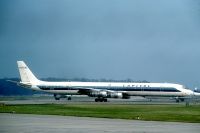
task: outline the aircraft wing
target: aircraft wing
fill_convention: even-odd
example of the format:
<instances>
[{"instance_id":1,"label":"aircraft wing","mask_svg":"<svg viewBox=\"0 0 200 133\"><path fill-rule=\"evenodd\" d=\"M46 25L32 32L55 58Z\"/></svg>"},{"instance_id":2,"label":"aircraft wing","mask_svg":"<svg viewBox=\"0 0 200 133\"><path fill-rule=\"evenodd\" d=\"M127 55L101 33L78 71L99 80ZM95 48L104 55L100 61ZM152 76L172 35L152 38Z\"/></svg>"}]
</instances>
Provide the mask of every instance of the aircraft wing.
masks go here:
<instances>
[{"instance_id":1,"label":"aircraft wing","mask_svg":"<svg viewBox=\"0 0 200 133\"><path fill-rule=\"evenodd\" d=\"M89 88L76 88L79 89L78 93L81 94L87 95L91 97L98 97L113 98L122 98L126 99L130 98L126 92L116 91L111 90L107 89L90 88Z\"/></svg>"}]
</instances>

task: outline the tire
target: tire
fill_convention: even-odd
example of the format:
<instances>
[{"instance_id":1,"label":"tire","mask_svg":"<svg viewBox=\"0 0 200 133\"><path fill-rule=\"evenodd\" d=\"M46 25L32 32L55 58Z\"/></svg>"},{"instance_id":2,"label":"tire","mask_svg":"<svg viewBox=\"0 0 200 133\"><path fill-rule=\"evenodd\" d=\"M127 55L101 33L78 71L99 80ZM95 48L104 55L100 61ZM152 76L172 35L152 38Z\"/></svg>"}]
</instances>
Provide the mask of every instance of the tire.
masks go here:
<instances>
[{"instance_id":1,"label":"tire","mask_svg":"<svg viewBox=\"0 0 200 133\"><path fill-rule=\"evenodd\" d=\"M176 99L176 103L179 103L181 101L178 99Z\"/></svg>"},{"instance_id":2,"label":"tire","mask_svg":"<svg viewBox=\"0 0 200 133\"><path fill-rule=\"evenodd\" d=\"M68 96L68 100L71 100L73 98L69 97Z\"/></svg>"},{"instance_id":3,"label":"tire","mask_svg":"<svg viewBox=\"0 0 200 133\"><path fill-rule=\"evenodd\" d=\"M96 97L95 102L99 102L99 98L98 100Z\"/></svg>"},{"instance_id":4,"label":"tire","mask_svg":"<svg viewBox=\"0 0 200 133\"><path fill-rule=\"evenodd\" d=\"M55 96L55 100L60 100L60 98L56 98Z\"/></svg>"}]
</instances>

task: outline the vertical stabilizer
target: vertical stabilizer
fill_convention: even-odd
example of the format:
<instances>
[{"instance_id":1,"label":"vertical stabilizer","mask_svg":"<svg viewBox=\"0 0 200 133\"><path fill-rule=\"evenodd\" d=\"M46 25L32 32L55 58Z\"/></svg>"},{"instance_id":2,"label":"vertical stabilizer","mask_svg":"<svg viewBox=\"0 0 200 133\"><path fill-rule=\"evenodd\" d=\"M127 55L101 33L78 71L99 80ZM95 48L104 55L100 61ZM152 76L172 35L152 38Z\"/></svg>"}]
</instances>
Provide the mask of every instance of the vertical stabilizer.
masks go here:
<instances>
[{"instance_id":1,"label":"vertical stabilizer","mask_svg":"<svg viewBox=\"0 0 200 133\"><path fill-rule=\"evenodd\" d=\"M24 62L25 61L17 61L17 63L20 75L22 83L23 82L27 82L34 83L39 81L30 70L26 65Z\"/></svg>"}]
</instances>

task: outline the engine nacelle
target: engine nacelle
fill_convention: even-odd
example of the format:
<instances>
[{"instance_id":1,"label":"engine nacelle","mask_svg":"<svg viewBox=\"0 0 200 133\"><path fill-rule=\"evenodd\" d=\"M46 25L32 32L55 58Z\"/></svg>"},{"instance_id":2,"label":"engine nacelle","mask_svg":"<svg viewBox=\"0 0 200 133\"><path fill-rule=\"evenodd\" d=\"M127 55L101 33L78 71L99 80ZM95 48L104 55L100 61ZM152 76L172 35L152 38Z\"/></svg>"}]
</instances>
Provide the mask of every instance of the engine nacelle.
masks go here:
<instances>
[{"instance_id":1,"label":"engine nacelle","mask_svg":"<svg viewBox=\"0 0 200 133\"><path fill-rule=\"evenodd\" d=\"M115 98L128 99L131 97L127 95L122 93L123 92L109 91L93 91L89 93L88 96L92 97L96 97L111 98Z\"/></svg>"},{"instance_id":2,"label":"engine nacelle","mask_svg":"<svg viewBox=\"0 0 200 133\"><path fill-rule=\"evenodd\" d=\"M123 94L120 92L109 92L108 95L109 98L123 98Z\"/></svg>"},{"instance_id":3,"label":"engine nacelle","mask_svg":"<svg viewBox=\"0 0 200 133\"><path fill-rule=\"evenodd\" d=\"M89 96L94 97L102 97L106 98L108 96L106 91L92 91L94 92L90 92Z\"/></svg>"}]
</instances>

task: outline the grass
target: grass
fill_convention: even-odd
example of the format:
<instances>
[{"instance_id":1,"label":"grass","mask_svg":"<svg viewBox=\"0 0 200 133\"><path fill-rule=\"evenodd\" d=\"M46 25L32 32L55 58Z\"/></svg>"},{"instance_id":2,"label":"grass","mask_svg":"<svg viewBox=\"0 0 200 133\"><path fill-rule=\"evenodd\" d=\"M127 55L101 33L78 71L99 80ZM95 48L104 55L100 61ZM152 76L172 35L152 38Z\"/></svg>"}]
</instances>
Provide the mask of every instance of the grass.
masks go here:
<instances>
[{"instance_id":1,"label":"grass","mask_svg":"<svg viewBox=\"0 0 200 133\"><path fill-rule=\"evenodd\" d=\"M0 113L10 113L31 114L53 115L71 116L88 117L108 118L127 119L138 119L142 120L153 121L168 121L185 122L189 122L200 123L200 105L192 105L188 107L187 107L183 105L127 105L105 104L88 104L84 103L86 104L70 104L62 105L56 104L52 104L32 105L34 104L26 105L1 105L0 108Z\"/></svg>"}]
</instances>

